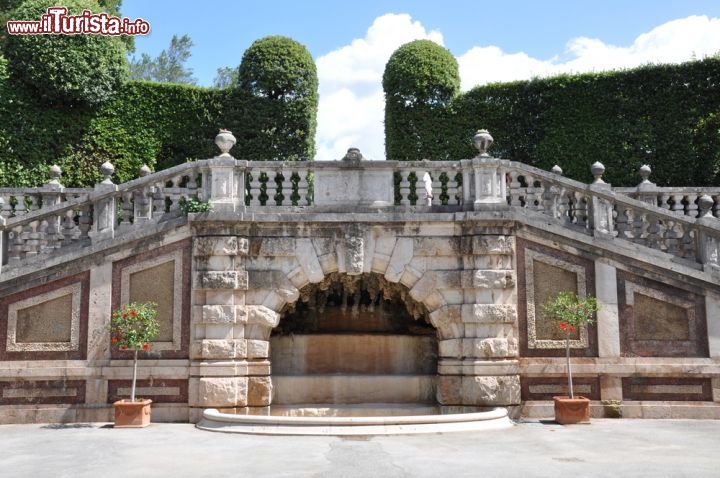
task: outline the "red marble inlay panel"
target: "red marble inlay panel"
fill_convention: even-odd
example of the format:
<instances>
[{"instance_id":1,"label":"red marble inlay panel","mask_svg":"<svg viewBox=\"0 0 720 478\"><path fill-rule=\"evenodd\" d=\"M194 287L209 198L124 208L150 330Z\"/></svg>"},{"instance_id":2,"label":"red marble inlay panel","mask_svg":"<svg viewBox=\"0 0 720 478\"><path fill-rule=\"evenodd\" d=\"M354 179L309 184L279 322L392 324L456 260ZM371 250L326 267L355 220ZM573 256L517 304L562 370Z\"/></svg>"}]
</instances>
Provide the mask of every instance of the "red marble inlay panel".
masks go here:
<instances>
[{"instance_id":1,"label":"red marble inlay panel","mask_svg":"<svg viewBox=\"0 0 720 478\"><path fill-rule=\"evenodd\" d=\"M554 396L563 395L568 395L568 382L567 377L521 377L521 400L552 400ZM600 400L600 386L599 377L577 377L573 376L573 387L575 396L583 396L592 400Z\"/></svg>"},{"instance_id":2,"label":"red marble inlay panel","mask_svg":"<svg viewBox=\"0 0 720 478\"><path fill-rule=\"evenodd\" d=\"M138 380L136 386L136 396L142 398L150 399L157 403L188 403L188 379L153 379L151 380ZM131 380L108 380L108 395L107 400L109 404L123 398L129 398L129 391L132 384Z\"/></svg>"},{"instance_id":3,"label":"red marble inlay panel","mask_svg":"<svg viewBox=\"0 0 720 478\"><path fill-rule=\"evenodd\" d=\"M148 359L156 358L165 359L178 359L189 358L190 320L191 268L191 257L192 247L190 239L186 239L123 259L113 263L112 282L112 310L115 310L121 306L121 279L123 269L178 250L182 250L182 285L175 284L175 287L182 286L181 323L181 348L174 350L169 350L140 352L138 357ZM110 354L113 359L132 359L132 351L121 351L113 347Z\"/></svg>"},{"instance_id":4,"label":"red marble inlay panel","mask_svg":"<svg viewBox=\"0 0 720 478\"><path fill-rule=\"evenodd\" d=\"M89 290L90 272L86 271L81 273L70 276L39 286L28 289L0 298L0 361L39 360L84 360L87 356L88 317L89 311ZM56 290L80 282L79 346L78 350L60 351L7 351L9 306L13 303Z\"/></svg>"},{"instance_id":5,"label":"red marble inlay panel","mask_svg":"<svg viewBox=\"0 0 720 478\"><path fill-rule=\"evenodd\" d=\"M622 392L624 400L665 401L713 401L711 378L638 377L624 377L622 381Z\"/></svg>"},{"instance_id":6,"label":"red marble inlay panel","mask_svg":"<svg viewBox=\"0 0 720 478\"><path fill-rule=\"evenodd\" d=\"M0 381L0 405L21 405L44 404L80 404L85 403L85 394L86 382L83 380L42 380L38 381Z\"/></svg>"},{"instance_id":7,"label":"red marble inlay panel","mask_svg":"<svg viewBox=\"0 0 720 478\"><path fill-rule=\"evenodd\" d=\"M621 355L629 357L709 357L705 303L703 296L663 283L643 278L624 271L617 270L618 303L620 318L620 335ZM649 315L646 310L643 317L634 310L634 306L628 303L628 288L633 288L634 303L639 304L643 300L661 305L665 303L675 311L680 310L685 312L682 323L676 319L672 322L659 311ZM648 299L646 294L654 294L657 298ZM673 300L684 306L672 305Z\"/></svg>"},{"instance_id":8,"label":"red marble inlay panel","mask_svg":"<svg viewBox=\"0 0 720 478\"><path fill-rule=\"evenodd\" d=\"M518 301L517 311L518 315L520 357L565 357L565 348L532 348L528 347L527 289L530 285L526 281L525 251L529 249L584 268L586 281L585 286L587 294L595 295L595 274L593 261L582 257L578 257L561 250L525 240L518 237L516 241L517 246L516 261L517 265ZM576 357L598 357L598 342L596 325L589 325L588 330L588 348L571 348L570 355Z\"/></svg>"}]
</instances>

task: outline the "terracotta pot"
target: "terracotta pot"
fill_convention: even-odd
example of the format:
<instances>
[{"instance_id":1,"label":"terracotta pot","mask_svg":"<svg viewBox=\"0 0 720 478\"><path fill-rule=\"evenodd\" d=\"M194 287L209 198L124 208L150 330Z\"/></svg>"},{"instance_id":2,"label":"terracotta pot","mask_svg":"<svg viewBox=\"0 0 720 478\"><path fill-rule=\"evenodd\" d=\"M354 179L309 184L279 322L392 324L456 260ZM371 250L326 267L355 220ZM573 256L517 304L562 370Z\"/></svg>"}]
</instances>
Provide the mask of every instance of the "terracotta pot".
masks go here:
<instances>
[{"instance_id":1,"label":"terracotta pot","mask_svg":"<svg viewBox=\"0 0 720 478\"><path fill-rule=\"evenodd\" d=\"M567 396L553 396L554 403L555 421L560 424L589 423L590 419L589 410L590 401L587 397L576 396L572 399Z\"/></svg>"},{"instance_id":2,"label":"terracotta pot","mask_svg":"<svg viewBox=\"0 0 720 478\"><path fill-rule=\"evenodd\" d=\"M115 418L114 428L139 428L149 426L151 417L151 406L152 400L148 399L133 402L124 399L114 402Z\"/></svg>"}]
</instances>

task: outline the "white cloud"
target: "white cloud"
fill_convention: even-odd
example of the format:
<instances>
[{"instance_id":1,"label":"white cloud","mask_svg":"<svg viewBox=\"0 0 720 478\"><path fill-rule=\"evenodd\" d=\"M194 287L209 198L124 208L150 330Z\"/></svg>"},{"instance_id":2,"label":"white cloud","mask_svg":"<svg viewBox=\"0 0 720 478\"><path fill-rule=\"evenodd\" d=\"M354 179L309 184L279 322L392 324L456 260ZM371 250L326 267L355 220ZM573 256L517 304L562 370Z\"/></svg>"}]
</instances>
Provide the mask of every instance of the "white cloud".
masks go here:
<instances>
[{"instance_id":1,"label":"white cloud","mask_svg":"<svg viewBox=\"0 0 720 478\"><path fill-rule=\"evenodd\" d=\"M559 61L555 58L548 60L542 60L530 57L524 53L507 53L495 46L481 47L474 47L458 57L463 90L486 83L511 81L566 73L576 73L635 67L646 63L677 63L714 54L720 50L720 18L711 19L706 16L691 16L686 18L670 21L638 36L631 46L623 47L607 44L598 39L581 37L570 40L566 46L567 61Z\"/></svg>"},{"instance_id":2,"label":"white cloud","mask_svg":"<svg viewBox=\"0 0 720 478\"><path fill-rule=\"evenodd\" d=\"M317 59L320 98L318 112L317 152L316 159L321 160L340 159L350 146L359 147L365 156L372 159L384 159L384 97L382 89L382 77L385 65L392 53L401 45L417 39L430 39L442 45L442 36L439 32L429 31L407 14L386 14L374 20L364 39L354 39L350 44L333 51Z\"/></svg>"},{"instance_id":3,"label":"white cloud","mask_svg":"<svg viewBox=\"0 0 720 478\"><path fill-rule=\"evenodd\" d=\"M317 160L339 159L350 145L359 147L365 156L374 159L384 159L384 142L382 77L385 64L394 50L403 44L416 39L429 39L443 45L443 38L440 32L426 30L423 25L406 14L386 14L376 19L368 30L366 36L317 59L320 99L318 115ZM523 52L508 53L493 45L473 47L458 57L463 90L485 83L517 80L569 72L573 73L632 67L648 63L675 63L714 54L720 50L720 19L703 16L692 16L668 22L638 36L632 44L624 47L606 44L602 40L583 37L572 39L567 43L564 59L559 61L558 56L548 60L533 58Z\"/></svg>"}]
</instances>

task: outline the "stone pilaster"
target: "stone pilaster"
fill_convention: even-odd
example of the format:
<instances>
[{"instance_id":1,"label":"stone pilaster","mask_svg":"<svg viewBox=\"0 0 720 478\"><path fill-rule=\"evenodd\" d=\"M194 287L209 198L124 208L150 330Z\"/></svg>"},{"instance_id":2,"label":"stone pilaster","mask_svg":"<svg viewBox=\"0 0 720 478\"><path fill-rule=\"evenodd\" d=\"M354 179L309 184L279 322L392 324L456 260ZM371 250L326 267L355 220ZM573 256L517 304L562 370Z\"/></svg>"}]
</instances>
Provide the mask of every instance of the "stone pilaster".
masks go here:
<instances>
[{"instance_id":1,"label":"stone pilaster","mask_svg":"<svg viewBox=\"0 0 720 478\"><path fill-rule=\"evenodd\" d=\"M248 274L244 267L244 261L249 249L247 239L235 236L198 236L193 241L193 293L194 297L190 354L193 364L190 381L190 406L203 408L212 407L246 407L251 386L248 374L250 369L248 365L249 343L245 336L250 320L245 306L245 292L248 286Z\"/></svg>"},{"instance_id":2,"label":"stone pilaster","mask_svg":"<svg viewBox=\"0 0 720 478\"><path fill-rule=\"evenodd\" d=\"M461 272L461 285L465 292L466 303L451 311L438 310L443 315L434 318L433 322L439 330L440 371L441 375L438 382L438 401L443 404L486 405L512 405L520 403L520 384L517 372L517 359L518 353L514 258L515 242L513 237L502 235L477 235L464 238L463 247L465 270Z\"/></svg>"}]
</instances>

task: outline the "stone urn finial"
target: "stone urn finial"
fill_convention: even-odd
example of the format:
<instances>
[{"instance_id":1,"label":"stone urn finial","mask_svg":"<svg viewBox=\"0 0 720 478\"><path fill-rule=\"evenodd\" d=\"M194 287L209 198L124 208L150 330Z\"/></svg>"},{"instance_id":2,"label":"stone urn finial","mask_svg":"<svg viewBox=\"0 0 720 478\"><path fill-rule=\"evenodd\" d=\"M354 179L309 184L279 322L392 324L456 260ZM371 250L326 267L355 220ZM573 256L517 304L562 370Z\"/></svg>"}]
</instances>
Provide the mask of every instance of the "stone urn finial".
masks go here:
<instances>
[{"instance_id":1,"label":"stone urn finial","mask_svg":"<svg viewBox=\"0 0 720 478\"><path fill-rule=\"evenodd\" d=\"M48 184L53 185L60 185L59 179L62 173L61 168L57 165L55 164L49 167L48 173L50 178Z\"/></svg>"},{"instance_id":2,"label":"stone urn finial","mask_svg":"<svg viewBox=\"0 0 720 478\"><path fill-rule=\"evenodd\" d=\"M115 170L114 166L108 161L105 161L100 167L100 171L104 178L101 184L113 184L111 177Z\"/></svg>"},{"instance_id":3,"label":"stone urn finial","mask_svg":"<svg viewBox=\"0 0 720 478\"><path fill-rule=\"evenodd\" d=\"M639 169L639 175L640 175L642 179L641 184L646 185L653 185L655 184L648 180L652 172L651 168L649 165L645 164L646 165L642 165Z\"/></svg>"},{"instance_id":4,"label":"stone urn finial","mask_svg":"<svg viewBox=\"0 0 720 478\"><path fill-rule=\"evenodd\" d=\"M558 165L554 165L551 170L551 172L558 175L562 175L563 173L563 172L562 168Z\"/></svg>"},{"instance_id":5,"label":"stone urn finial","mask_svg":"<svg viewBox=\"0 0 720 478\"><path fill-rule=\"evenodd\" d=\"M352 147L347 150L347 151L346 155L341 159L344 161L349 161L358 162L364 159L363 155L362 154L359 149L360 148Z\"/></svg>"},{"instance_id":6,"label":"stone urn finial","mask_svg":"<svg viewBox=\"0 0 720 478\"><path fill-rule=\"evenodd\" d=\"M603 164L598 161L594 162L591 167L591 172L594 178L593 184L605 184L605 182L602 178L603 173L605 172L605 168Z\"/></svg>"},{"instance_id":7,"label":"stone urn finial","mask_svg":"<svg viewBox=\"0 0 720 478\"><path fill-rule=\"evenodd\" d=\"M218 134L215 138L215 143L221 151L220 157L228 157L230 156L229 152L236 143L236 139L230 131L225 129L220 129Z\"/></svg>"},{"instance_id":8,"label":"stone urn finial","mask_svg":"<svg viewBox=\"0 0 720 478\"><path fill-rule=\"evenodd\" d=\"M150 168L145 164L140 168L139 172L139 176L142 177L144 177L150 175L152 172Z\"/></svg>"},{"instance_id":9,"label":"stone urn finial","mask_svg":"<svg viewBox=\"0 0 720 478\"><path fill-rule=\"evenodd\" d=\"M488 131L484 129L481 129L476 132L473 138L473 143L475 147L479 152L478 156L483 157L489 157L488 150L492 145L494 140Z\"/></svg>"}]
</instances>

